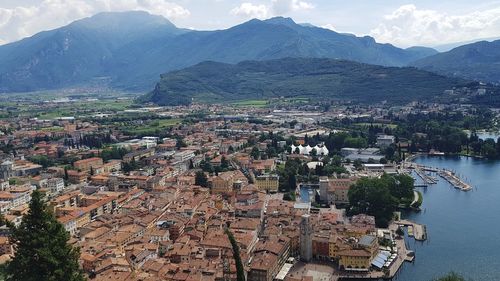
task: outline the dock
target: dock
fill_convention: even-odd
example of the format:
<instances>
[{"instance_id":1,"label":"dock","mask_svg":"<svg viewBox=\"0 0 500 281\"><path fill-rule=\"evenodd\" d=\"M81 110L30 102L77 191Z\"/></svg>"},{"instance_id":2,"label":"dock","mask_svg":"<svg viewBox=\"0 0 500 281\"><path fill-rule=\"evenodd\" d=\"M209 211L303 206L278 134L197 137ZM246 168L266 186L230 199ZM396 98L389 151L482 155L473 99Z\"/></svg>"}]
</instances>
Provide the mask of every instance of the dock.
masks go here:
<instances>
[{"instance_id":1,"label":"dock","mask_svg":"<svg viewBox=\"0 0 500 281\"><path fill-rule=\"evenodd\" d=\"M439 177L440 176L447 181L454 187L460 190L464 191L468 191L472 190L472 186L464 181L460 178L453 172L445 169L443 169L438 172Z\"/></svg>"},{"instance_id":2,"label":"dock","mask_svg":"<svg viewBox=\"0 0 500 281\"><path fill-rule=\"evenodd\" d=\"M421 224L416 223L408 220L400 220L395 222L396 224L407 227L408 229L408 236L413 237L418 241L424 241L427 239L427 235L426 226Z\"/></svg>"},{"instance_id":3,"label":"dock","mask_svg":"<svg viewBox=\"0 0 500 281\"><path fill-rule=\"evenodd\" d=\"M437 178L430 176L424 172L432 172L437 173L440 177L444 179L453 186L453 187L462 191L469 191L473 189L473 187L458 176L452 171L445 169L441 169L422 165L410 162L408 166L408 168L413 170L422 180L424 184L418 185L425 187L429 185L437 183Z\"/></svg>"},{"instance_id":4,"label":"dock","mask_svg":"<svg viewBox=\"0 0 500 281\"><path fill-rule=\"evenodd\" d=\"M414 169L415 173L423 180L424 184L428 184L426 185L432 184L436 184L437 182L438 181L434 178L428 175L423 171L425 171L424 167L418 166L417 165Z\"/></svg>"}]
</instances>

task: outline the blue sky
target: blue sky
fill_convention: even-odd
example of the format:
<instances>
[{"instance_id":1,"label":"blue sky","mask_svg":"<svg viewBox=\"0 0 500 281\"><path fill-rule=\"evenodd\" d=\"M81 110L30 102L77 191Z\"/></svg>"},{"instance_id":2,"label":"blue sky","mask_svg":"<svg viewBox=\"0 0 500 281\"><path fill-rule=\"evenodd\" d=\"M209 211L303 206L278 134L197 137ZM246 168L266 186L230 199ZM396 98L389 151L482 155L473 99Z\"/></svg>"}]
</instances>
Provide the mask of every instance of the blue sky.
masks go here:
<instances>
[{"instance_id":1,"label":"blue sky","mask_svg":"<svg viewBox=\"0 0 500 281\"><path fill-rule=\"evenodd\" d=\"M227 28L252 18L267 18L275 16L284 16L291 17L297 22L306 22L340 32L347 32L359 35L369 35L375 37L377 41L391 43L404 47L415 45L433 46L448 43L500 36L500 1L432 0L411 1L353 0L345 1L329 0L117 0L0 0L0 43L8 43L34 34L40 31L60 27L78 19L104 11L144 10L154 14L163 15L180 27L208 30Z\"/></svg>"}]
</instances>

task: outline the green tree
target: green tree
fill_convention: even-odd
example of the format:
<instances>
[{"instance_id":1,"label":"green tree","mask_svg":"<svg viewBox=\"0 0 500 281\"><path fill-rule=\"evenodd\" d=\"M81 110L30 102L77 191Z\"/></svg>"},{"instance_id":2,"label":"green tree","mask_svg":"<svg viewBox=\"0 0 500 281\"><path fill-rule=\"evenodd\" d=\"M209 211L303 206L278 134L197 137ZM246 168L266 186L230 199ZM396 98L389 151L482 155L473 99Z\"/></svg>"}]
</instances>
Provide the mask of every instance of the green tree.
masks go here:
<instances>
[{"instance_id":1,"label":"green tree","mask_svg":"<svg viewBox=\"0 0 500 281\"><path fill-rule=\"evenodd\" d=\"M195 185L201 186L203 187L207 187L208 185L208 179L206 175L203 171L197 171L195 175Z\"/></svg>"},{"instance_id":2,"label":"green tree","mask_svg":"<svg viewBox=\"0 0 500 281\"><path fill-rule=\"evenodd\" d=\"M229 168L229 164L230 164L228 160L227 160L225 156L222 156L221 159L221 163L220 165L222 169L227 169Z\"/></svg>"},{"instance_id":3,"label":"green tree","mask_svg":"<svg viewBox=\"0 0 500 281\"><path fill-rule=\"evenodd\" d=\"M6 281L36 281L40 280L55 281L80 281L85 280L83 272L80 268L78 260L79 256L79 250L69 245L69 234L48 209L42 199L42 194L38 191L33 191L29 212L23 216L23 220L19 227L14 227L12 230L11 240L14 246L16 253L12 260L7 264L6 273Z\"/></svg>"},{"instance_id":4,"label":"green tree","mask_svg":"<svg viewBox=\"0 0 500 281\"><path fill-rule=\"evenodd\" d=\"M373 178L362 178L357 181L357 183L350 188L348 194L350 207L349 212L351 214L358 214L362 213L374 216L378 227L387 227L397 206L398 202L390 193L387 181L383 179Z\"/></svg>"},{"instance_id":5,"label":"green tree","mask_svg":"<svg viewBox=\"0 0 500 281\"><path fill-rule=\"evenodd\" d=\"M254 158L252 159L258 160L260 156L260 152L258 148L254 146L252 149L251 153L250 155Z\"/></svg>"},{"instance_id":6,"label":"green tree","mask_svg":"<svg viewBox=\"0 0 500 281\"><path fill-rule=\"evenodd\" d=\"M239 247L236 240L230 230L226 228L225 232L229 239L232 246L233 252L233 257L235 261L237 273L237 281L245 281L245 276L244 269L241 258L240 254Z\"/></svg>"}]
</instances>

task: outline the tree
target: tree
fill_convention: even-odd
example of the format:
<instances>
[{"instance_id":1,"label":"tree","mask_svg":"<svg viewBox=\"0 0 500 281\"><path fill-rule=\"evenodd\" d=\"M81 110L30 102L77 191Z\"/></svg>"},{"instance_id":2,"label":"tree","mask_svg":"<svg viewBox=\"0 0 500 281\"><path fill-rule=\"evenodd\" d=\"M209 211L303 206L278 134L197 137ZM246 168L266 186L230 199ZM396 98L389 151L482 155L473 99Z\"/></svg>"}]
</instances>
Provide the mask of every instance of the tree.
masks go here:
<instances>
[{"instance_id":1,"label":"tree","mask_svg":"<svg viewBox=\"0 0 500 281\"><path fill-rule=\"evenodd\" d=\"M364 167L363 166L361 161L357 159L357 160L354 161L353 166L354 166L356 170L360 170Z\"/></svg>"},{"instance_id":2,"label":"tree","mask_svg":"<svg viewBox=\"0 0 500 281\"><path fill-rule=\"evenodd\" d=\"M220 167L223 169L228 169L229 167L229 161L225 158L227 157L223 156L221 158L221 162Z\"/></svg>"},{"instance_id":3,"label":"tree","mask_svg":"<svg viewBox=\"0 0 500 281\"><path fill-rule=\"evenodd\" d=\"M398 227L396 231L396 234L399 236L404 236L404 232L402 228L400 227Z\"/></svg>"},{"instance_id":4,"label":"tree","mask_svg":"<svg viewBox=\"0 0 500 281\"><path fill-rule=\"evenodd\" d=\"M387 181L385 179L371 178L362 178L349 189L348 193L350 208L349 210L350 214L358 214L362 213L374 216L378 227L387 227L397 206L398 202L390 193Z\"/></svg>"},{"instance_id":5,"label":"tree","mask_svg":"<svg viewBox=\"0 0 500 281\"><path fill-rule=\"evenodd\" d=\"M11 241L13 244L16 252L11 262L7 263L6 272L6 281L35 281L39 280L58 281L81 281L85 280L83 272L79 266L79 250L68 244L69 238L69 234L48 209L42 200L42 194L38 191L33 191L29 212L23 216L23 220L19 227L12 227Z\"/></svg>"},{"instance_id":6,"label":"tree","mask_svg":"<svg viewBox=\"0 0 500 281\"><path fill-rule=\"evenodd\" d=\"M252 149L251 153L250 155L254 158L252 159L258 160L260 155L260 151L259 150L255 145Z\"/></svg>"},{"instance_id":7,"label":"tree","mask_svg":"<svg viewBox=\"0 0 500 281\"><path fill-rule=\"evenodd\" d=\"M195 185L201 186L203 187L207 187L208 185L208 179L206 175L203 171L197 171L195 175Z\"/></svg>"},{"instance_id":8,"label":"tree","mask_svg":"<svg viewBox=\"0 0 500 281\"><path fill-rule=\"evenodd\" d=\"M64 180L66 180L66 182L69 178L68 171L68 167L66 166L64 166Z\"/></svg>"},{"instance_id":9,"label":"tree","mask_svg":"<svg viewBox=\"0 0 500 281\"><path fill-rule=\"evenodd\" d=\"M244 269L239 250L239 247L236 241L236 240L230 230L226 228L225 232L229 239L232 246L233 252L233 257L235 261L237 273L237 281L245 281L245 276Z\"/></svg>"}]
</instances>

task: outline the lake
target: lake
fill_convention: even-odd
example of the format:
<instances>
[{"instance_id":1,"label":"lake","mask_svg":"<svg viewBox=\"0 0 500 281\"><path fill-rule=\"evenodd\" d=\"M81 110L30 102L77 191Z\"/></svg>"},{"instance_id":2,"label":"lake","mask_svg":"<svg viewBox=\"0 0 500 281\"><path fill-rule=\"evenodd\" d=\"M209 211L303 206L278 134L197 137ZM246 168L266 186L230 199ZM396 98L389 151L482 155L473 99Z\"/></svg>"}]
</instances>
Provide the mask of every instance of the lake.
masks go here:
<instances>
[{"instance_id":1,"label":"lake","mask_svg":"<svg viewBox=\"0 0 500 281\"><path fill-rule=\"evenodd\" d=\"M450 271L454 271L466 277L476 281L500 280L500 161L493 161L464 157L419 157L415 162L429 166L451 169L464 177L474 186L474 191L464 192L455 189L441 178L437 184L424 188L418 188L425 194L421 213L406 213L402 216L426 225L429 239L423 243L408 239L410 248L416 252L416 258L414 263L406 263L400 271L394 280L411 281L427 281L443 275Z\"/></svg>"}]
</instances>

